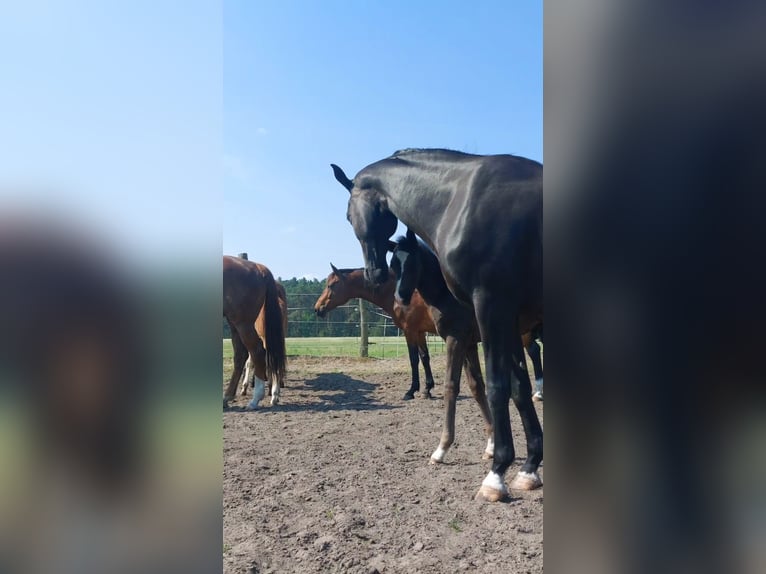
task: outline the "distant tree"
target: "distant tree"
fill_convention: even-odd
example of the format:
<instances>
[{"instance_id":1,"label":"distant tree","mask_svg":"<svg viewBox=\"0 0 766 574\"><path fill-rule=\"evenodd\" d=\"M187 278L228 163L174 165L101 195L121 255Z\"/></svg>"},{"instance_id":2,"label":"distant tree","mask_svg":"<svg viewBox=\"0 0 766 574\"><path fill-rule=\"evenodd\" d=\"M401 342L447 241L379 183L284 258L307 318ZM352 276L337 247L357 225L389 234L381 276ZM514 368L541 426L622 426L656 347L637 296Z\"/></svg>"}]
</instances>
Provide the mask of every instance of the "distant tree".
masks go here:
<instances>
[{"instance_id":1,"label":"distant tree","mask_svg":"<svg viewBox=\"0 0 766 574\"><path fill-rule=\"evenodd\" d=\"M359 321L358 300L354 299L343 306L334 310L324 318L319 318L313 310L314 304L324 288L325 280L299 278L284 279L278 278L284 287L286 292L288 311L288 337L321 337L325 336L342 337L359 337ZM380 336L384 334L384 326L386 319L380 309L365 300L370 336ZM230 330L227 322L223 318L223 332L225 338L231 338ZM391 328L389 320L389 327L385 330L385 334L392 335L397 332Z\"/></svg>"}]
</instances>

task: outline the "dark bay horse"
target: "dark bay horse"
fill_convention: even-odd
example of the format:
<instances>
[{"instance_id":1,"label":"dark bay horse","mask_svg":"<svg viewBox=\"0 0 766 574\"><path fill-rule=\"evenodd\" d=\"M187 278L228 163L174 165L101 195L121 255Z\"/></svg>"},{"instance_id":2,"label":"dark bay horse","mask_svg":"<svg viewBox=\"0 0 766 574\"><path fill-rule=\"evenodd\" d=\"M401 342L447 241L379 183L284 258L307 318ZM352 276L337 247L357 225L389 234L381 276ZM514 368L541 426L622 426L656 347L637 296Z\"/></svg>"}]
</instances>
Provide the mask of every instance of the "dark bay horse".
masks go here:
<instances>
[{"instance_id":1,"label":"dark bay horse","mask_svg":"<svg viewBox=\"0 0 766 574\"><path fill-rule=\"evenodd\" d=\"M419 293L415 292L410 305L405 307L396 303L394 297L395 277L392 277L378 289L371 288L364 278L364 269L338 269L331 264L332 271L327 277L325 289L317 300L314 307L316 314L320 317L324 317L326 313L346 303L353 298L362 298L376 305L388 313L396 324L404 333L407 344L412 373L412 381L409 389L404 395L403 400L410 400L414 398L414 393L420 391L420 382L418 366L418 358L422 361L426 379L424 398L431 398L431 389L435 386L430 364L430 358L426 341L426 333L436 333L436 328L426 305Z\"/></svg>"},{"instance_id":2,"label":"dark bay horse","mask_svg":"<svg viewBox=\"0 0 766 574\"><path fill-rule=\"evenodd\" d=\"M245 397L252 382L241 376L245 369L248 352L236 330L230 328L232 344L234 351L234 372L232 376L242 381L240 395ZM268 380L265 367L265 346L264 342L266 337L266 307L264 306L260 311L255 323L255 328L259 341L258 349L253 362L256 379ZM286 293L284 287L279 281L275 281L278 294L278 300L282 316L283 330L286 336L288 325ZM284 380L279 380L279 387L284 388ZM268 393L273 396L269 386Z\"/></svg>"},{"instance_id":3,"label":"dark bay horse","mask_svg":"<svg viewBox=\"0 0 766 574\"><path fill-rule=\"evenodd\" d=\"M286 367L285 334L283 318L279 303L279 291L273 276L266 266L255 262L229 256L223 256L223 314L231 328L235 354L239 353L240 361L243 354L242 347L237 348L237 340L247 350L248 356L245 367L245 384L253 383L253 398L247 408L256 409L265 393L265 380L271 380L271 404L275 406L279 402L280 384L284 378ZM224 396L224 407L233 398L240 377L235 368ZM258 336L255 325L262 308L265 334L263 340ZM256 361L263 360L265 378L261 379L256 374ZM235 331L238 337L234 337Z\"/></svg>"},{"instance_id":4,"label":"dark bay horse","mask_svg":"<svg viewBox=\"0 0 766 574\"><path fill-rule=\"evenodd\" d=\"M440 443L431 456L431 463L442 463L448 450L454 442L456 404L460 386L461 368L463 368L472 394L479 406L484 420L487 443L484 458L491 458L493 454L492 422L478 355L479 330L473 310L455 299L443 279L436 256L424 246L420 245L414 234L409 230L406 236L396 240L391 266L396 276L395 299L405 306L411 304L413 294L417 288L428 307L438 332L446 344L447 364L444 395L445 417Z\"/></svg>"},{"instance_id":5,"label":"dark bay horse","mask_svg":"<svg viewBox=\"0 0 766 574\"><path fill-rule=\"evenodd\" d=\"M437 255L446 284L458 300L474 309L482 339L487 371L487 392L494 425L494 458L491 470L482 483L476 498L492 501L504 499L509 494L503 476L515 458L510 423L509 400L513 400L522 420L527 444L527 457L510 486L514 489L530 490L543 485L537 472L543 457L543 433L532 399L519 327L524 317L542 315L543 299L542 279L543 167L539 162L512 155L481 156L440 149L400 151L361 170L351 181L337 165L332 165L336 178L350 193L347 216L362 247L367 279L377 286L388 279L387 249L399 219L425 241Z\"/></svg>"}]
</instances>

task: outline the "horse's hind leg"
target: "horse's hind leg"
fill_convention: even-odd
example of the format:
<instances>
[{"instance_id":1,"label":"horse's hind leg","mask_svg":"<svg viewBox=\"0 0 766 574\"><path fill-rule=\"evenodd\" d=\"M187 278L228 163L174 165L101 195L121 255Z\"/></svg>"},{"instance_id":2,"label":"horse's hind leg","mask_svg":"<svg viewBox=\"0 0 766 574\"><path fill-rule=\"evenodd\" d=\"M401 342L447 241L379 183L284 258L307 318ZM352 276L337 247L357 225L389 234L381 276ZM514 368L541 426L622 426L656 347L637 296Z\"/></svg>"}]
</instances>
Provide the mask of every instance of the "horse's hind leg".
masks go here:
<instances>
[{"instance_id":1,"label":"horse's hind leg","mask_svg":"<svg viewBox=\"0 0 766 574\"><path fill-rule=\"evenodd\" d=\"M235 326L243 342L249 353L248 359L245 365L245 385L253 384L253 397L247 408L250 410L257 408L258 404L265 394L265 380L258 375L264 373L264 367L258 363L258 350L263 347L260 344L260 340L255 331L253 324L243 323L239 323Z\"/></svg>"},{"instance_id":2,"label":"horse's hind leg","mask_svg":"<svg viewBox=\"0 0 766 574\"><path fill-rule=\"evenodd\" d=\"M425 334L420 332L418 342L418 349L425 374L426 380L426 386L425 391L422 396L425 398L432 398L430 390L434 388L435 384L430 364L430 357Z\"/></svg>"},{"instance_id":3,"label":"horse's hind leg","mask_svg":"<svg viewBox=\"0 0 766 574\"><path fill-rule=\"evenodd\" d=\"M233 370L230 381L224 394L224 407L228 407L228 401L235 398L237 385L242 375L248 356L248 352L243 342L236 329L228 320L231 333L231 339L233 350Z\"/></svg>"},{"instance_id":4,"label":"horse's hind leg","mask_svg":"<svg viewBox=\"0 0 766 574\"><path fill-rule=\"evenodd\" d=\"M284 382L279 380L275 376L271 383L271 392L270 390L271 398L270 402L271 406L279 405L281 390L284 386Z\"/></svg>"},{"instance_id":5,"label":"horse's hind leg","mask_svg":"<svg viewBox=\"0 0 766 574\"><path fill-rule=\"evenodd\" d=\"M263 381L258 378L255 374L255 362L252 355L250 355L246 363L245 376L245 381L249 383L251 380L253 384L253 397L247 407L248 410L253 410L257 408L259 402L263 399L265 392L265 387Z\"/></svg>"},{"instance_id":6,"label":"horse's hind leg","mask_svg":"<svg viewBox=\"0 0 766 574\"><path fill-rule=\"evenodd\" d=\"M514 347L513 358L519 357L523 360L514 362L511 379L511 397L519 413L524 428L527 444L527 458L523 464L521 469L510 485L512 489L529 490L539 487L542 483L537 472L537 468L542 460L543 450L543 432L532 399L532 392L526 362L519 338L518 348Z\"/></svg>"},{"instance_id":7,"label":"horse's hind leg","mask_svg":"<svg viewBox=\"0 0 766 574\"><path fill-rule=\"evenodd\" d=\"M481 411L485 424L485 433L487 440L485 451L482 457L484 460L492 458L494 453L494 445L492 421L483 378L480 365L477 345L470 345L466 351L466 357L464 365L464 370L471 392Z\"/></svg>"},{"instance_id":8,"label":"horse's hind leg","mask_svg":"<svg viewBox=\"0 0 766 574\"><path fill-rule=\"evenodd\" d=\"M265 365L265 349L263 346L262 340L256 334L257 342L255 349L250 354L253 359L253 366L255 370L255 375L262 380L266 380L265 373L265 369L257 369L256 367L261 364ZM241 383L240 396L246 396L252 381L250 380L243 379Z\"/></svg>"},{"instance_id":9,"label":"horse's hind leg","mask_svg":"<svg viewBox=\"0 0 766 574\"><path fill-rule=\"evenodd\" d=\"M535 385L533 397L532 397L534 401L543 401L543 369L541 355L541 350L539 344L532 338L526 348L528 353L532 361L535 378Z\"/></svg>"},{"instance_id":10,"label":"horse's hind leg","mask_svg":"<svg viewBox=\"0 0 766 574\"><path fill-rule=\"evenodd\" d=\"M510 421L509 400L512 396L522 419L526 437L528 455L511 488L528 490L542 486L537 470L543 456L543 433L531 396L531 387L525 368L526 364L520 335L517 330L508 329L509 324L517 324L517 314L513 305L506 301L495 303L482 293L474 298L477 319L480 326L486 361L487 383L487 394L493 421L494 453L492 468L482 483L476 498L493 502L506 498L509 492L504 482L504 474L515 458ZM497 309L498 305L507 305L505 309ZM526 380L520 380L525 374Z\"/></svg>"},{"instance_id":11,"label":"horse's hind leg","mask_svg":"<svg viewBox=\"0 0 766 574\"><path fill-rule=\"evenodd\" d=\"M439 445L429 459L432 464L442 463L447 451L454 442L456 401L459 393L460 384L461 366L465 358L464 346L453 337L447 337L446 341L447 357L447 370L444 387L445 420Z\"/></svg>"}]
</instances>

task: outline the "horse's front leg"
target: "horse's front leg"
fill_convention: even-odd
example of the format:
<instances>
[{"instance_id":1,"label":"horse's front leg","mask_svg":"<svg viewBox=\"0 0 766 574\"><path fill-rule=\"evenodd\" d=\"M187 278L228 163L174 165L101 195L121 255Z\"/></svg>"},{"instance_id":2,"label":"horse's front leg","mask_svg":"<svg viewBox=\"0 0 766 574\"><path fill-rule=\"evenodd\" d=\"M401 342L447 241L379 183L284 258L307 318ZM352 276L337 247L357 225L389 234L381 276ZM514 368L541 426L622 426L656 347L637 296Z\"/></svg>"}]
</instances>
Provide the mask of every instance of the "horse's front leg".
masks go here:
<instances>
[{"instance_id":1,"label":"horse's front leg","mask_svg":"<svg viewBox=\"0 0 766 574\"><path fill-rule=\"evenodd\" d=\"M446 374L444 396L445 416L443 430L439 445L430 458L431 464L438 464L443 462L447 451L454 442L455 430L455 423L456 401L459 393L460 383L461 366L465 358L465 345L453 337L449 336L446 339L447 361L447 370Z\"/></svg>"},{"instance_id":2,"label":"horse's front leg","mask_svg":"<svg viewBox=\"0 0 766 574\"><path fill-rule=\"evenodd\" d=\"M419 368L419 360L417 343L408 336L406 338L411 369L411 385L409 389L403 397L403 400L413 400L416 392L420 391Z\"/></svg>"},{"instance_id":3,"label":"horse's front leg","mask_svg":"<svg viewBox=\"0 0 766 574\"><path fill-rule=\"evenodd\" d=\"M431 391L434 388L435 384L430 364L430 357L425 333L420 333L419 335L418 348L426 379L426 384L425 391L423 394L423 398L432 398Z\"/></svg>"}]
</instances>

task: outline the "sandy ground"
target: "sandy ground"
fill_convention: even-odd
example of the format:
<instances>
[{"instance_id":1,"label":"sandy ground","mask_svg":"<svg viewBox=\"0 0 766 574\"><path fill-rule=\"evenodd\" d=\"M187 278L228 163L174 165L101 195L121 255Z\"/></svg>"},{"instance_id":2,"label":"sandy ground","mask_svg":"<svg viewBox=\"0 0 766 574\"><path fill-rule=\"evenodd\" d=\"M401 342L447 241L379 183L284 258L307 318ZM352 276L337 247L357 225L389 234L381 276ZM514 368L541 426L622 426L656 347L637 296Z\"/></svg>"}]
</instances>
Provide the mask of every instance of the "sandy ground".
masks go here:
<instances>
[{"instance_id":1,"label":"sandy ground","mask_svg":"<svg viewBox=\"0 0 766 574\"><path fill-rule=\"evenodd\" d=\"M500 572L543 572L543 489L527 493L514 493L509 503L488 504L472 500L491 463L480 460L485 444L480 413L464 383L457 406L456 441L442 466L429 465L429 455L438 444L443 420L443 358L434 358L435 399L400 400L409 383L409 366L405 359L372 359L292 358L281 406L270 408L267 396L258 412L244 412L245 400L240 399L224 414L223 549L224 573L317 572L405 573ZM518 469L526 448L518 412L510 405L517 460L506 475L509 481ZM230 372L231 363L224 365L224 380ZM542 404L536 404L542 422Z\"/></svg>"}]
</instances>

